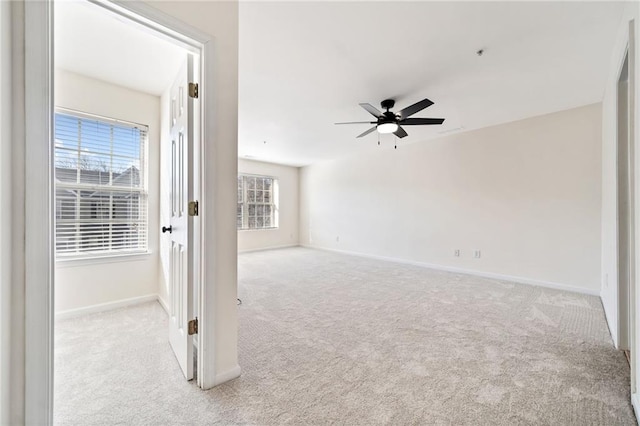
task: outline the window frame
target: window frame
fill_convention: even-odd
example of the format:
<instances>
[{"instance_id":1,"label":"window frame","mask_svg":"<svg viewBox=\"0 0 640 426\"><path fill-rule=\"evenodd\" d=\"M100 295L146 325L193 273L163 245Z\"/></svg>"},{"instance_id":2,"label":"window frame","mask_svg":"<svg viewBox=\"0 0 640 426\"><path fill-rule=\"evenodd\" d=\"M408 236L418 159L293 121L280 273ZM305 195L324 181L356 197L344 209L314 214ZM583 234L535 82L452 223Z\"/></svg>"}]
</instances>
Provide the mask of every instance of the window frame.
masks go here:
<instances>
[{"instance_id":1,"label":"window frame","mask_svg":"<svg viewBox=\"0 0 640 426\"><path fill-rule=\"evenodd\" d=\"M266 231L279 229L279 181L277 177L273 176L248 173L238 173L238 180L242 178L242 204L239 198L237 201L237 206L242 205L242 227L238 227L236 222L236 227L237 231ZM247 194L248 189L247 178L254 178L269 179L272 181L271 196L271 203L265 203L249 202ZM267 206L267 205L271 207L271 226L267 227L253 228L249 227L249 204Z\"/></svg>"},{"instance_id":2,"label":"window frame","mask_svg":"<svg viewBox=\"0 0 640 426\"><path fill-rule=\"evenodd\" d=\"M149 243L150 220L149 213L149 125L114 118L61 107L55 107L54 112L53 135L55 139L56 129L55 120L58 115L65 115L80 120L93 120L112 127L130 127L141 131L139 155L137 159L139 161L141 185L138 187L113 185L113 171L110 169L110 178L108 184L74 182L76 183L59 182L56 178L54 173L54 226L54 235L57 241L57 226L60 220L57 208L59 200L62 204L65 199L60 199L57 194L58 190L74 190L84 191L88 190L101 191L106 193L121 192L135 193L139 196L138 205L138 215L144 219L135 220L136 224L143 223L144 227L143 237L137 237L138 247L130 248L114 249L112 243L113 231L110 227L110 245L108 249L84 251L77 245L75 251L59 253L56 240L53 247L56 261L71 265L78 263L108 261L121 261L151 254ZM109 219L113 219L114 210L116 205L110 200ZM75 218L76 227L82 223L91 223ZM53 149L54 165L57 158L55 145ZM77 216L80 206L75 205ZM81 235L81 231L77 230L76 235Z\"/></svg>"}]
</instances>

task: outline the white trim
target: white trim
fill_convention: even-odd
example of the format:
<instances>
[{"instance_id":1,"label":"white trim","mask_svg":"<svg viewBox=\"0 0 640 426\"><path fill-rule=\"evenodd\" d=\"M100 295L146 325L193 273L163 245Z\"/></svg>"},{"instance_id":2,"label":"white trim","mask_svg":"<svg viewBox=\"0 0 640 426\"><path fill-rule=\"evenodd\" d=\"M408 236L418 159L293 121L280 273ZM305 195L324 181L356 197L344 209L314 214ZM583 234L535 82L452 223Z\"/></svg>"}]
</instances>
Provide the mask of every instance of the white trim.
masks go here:
<instances>
[{"instance_id":1,"label":"white trim","mask_svg":"<svg viewBox=\"0 0 640 426\"><path fill-rule=\"evenodd\" d=\"M100 264L116 263L121 262L126 262L145 261L155 253L146 250L145 252L138 252L114 254L109 255L80 257L58 258L56 260L56 268L68 268Z\"/></svg>"},{"instance_id":2,"label":"white trim","mask_svg":"<svg viewBox=\"0 0 640 426\"><path fill-rule=\"evenodd\" d=\"M632 160L634 171L633 180L634 214L637 214L638 206L640 185L638 185L638 154L640 154L638 132L637 104L638 100L636 87L638 83L637 79L638 61L637 55L638 49L637 45L638 41L636 19L631 19L628 23L629 28L628 37L628 95L629 121L628 125L629 141L634 150ZM638 378L637 374L638 362L637 346L638 342L638 312L637 308L638 288L638 256L640 252L638 248L638 239L640 228L634 215L634 232L633 236L634 246L634 252L631 261L633 268L633 282L631 287L629 311L630 317L630 331L629 329L631 353L630 357L631 389L632 394L637 394ZM636 420L638 418L636 410Z\"/></svg>"},{"instance_id":3,"label":"white trim","mask_svg":"<svg viewBox=\"0 0 640 426\"><path fill-rule=\"evenodd\" d=\"M216 146L213 142L216 136L216 118L218 114L215 108L216 103L214 82L216 81L216 73L213 61L215 57L215 46L212 39L203 43L200 59L200 81L202 96L200 110L200 121L199 184L200 200L202 215L198 237L200 241L200 255L198 261L200 278L199 307L198 305L199 324L197 375L198 385L203 389L209 389L220 383L216 381L216 348L218 340L216 330L216 306L218 302L216 292L218 287L217 272L217 264L219 255L213 242L217 240L216 216L215 207L218 192L216 175L208 164L208 157L215 155ZM207 250L208 245L204 241L211 241L211 250ZM209 154L210 149L213 153Z\"/></svg>"},{"instance_id":4,"label":"white trim","mask_svg":"<svg viewBox=\"0 0 640 426\"><path fill-rule=\"evenodd\" d=\"M215 376L214 386L220 384L224 383L230 380L240 377L241 373L241 369L239 365L237 365L231 369L219 374Z\"/></svg>"},{"instance_id":5,"label":"white trim","mask_svg":"<svg viewBox=\"0 0 640 426\"><path fill-rule=\"evenodd\" d=\"M164 307L164 306L157 294L150 294L143 296L135 297L116 301L99 304L57 312L55 316L56 320L66 319L96 313L108 311L130 306L137 305L153 301L157 301Z\"/></svg>"},{"instance_id":6,"label":"white trim","mask_svg":"<svg viewBox=\"0 0 640 426\"><path fill-rule=\"evenodd\" d=\"M299 247L299 245L297 244L286 244L288 245L269 246L257 248L248 249L240 250L239 249L238 254L242 254L247 253L263 251L274 250L289 248L295 247ZM311 248L315 248L313 247L308 247Z\"/></svg>"},{"instance_id":7,"label":"white trim","mask_svg":"<svg viewBox=\"0 0 640 426\"><path fill-rule=\"evenodd\" d=\"M53 171L52 162L53 86L52 81L53 45L53 5L51 1L29 2L25 2L25 82L25 122L25 155L22 160L25 164L25 186L24 190L25 210L24 238L25 248L24 270L25 274L25 390L25 424L32 425L51 424L53 419L53 286L54 279L53 214Z\"/></svg>"},{"instance_id":8,"label":"white trim","mask_svg":"<svg viewBox=\"0 0 640 426\"><path fill-rule=\"evenodd\" d=\"M616 324L611 321L607 310L605 307L604 298L603 293L604 295L604 289L603 289L599 292L598 296L600 297L601 303L602 308L604 313L605 319L609 333L610 337L611 335L613 345L615 349L619 349L618 344L617 338L617 334L618 333L614 334L611 329L611 324Z\"/></svg>"},{"instance_id":9,"label":"white trim","mask_svg":"<svg viewBox=\"0 0 640 426\"><path fill-rule=\"evenodd\" d=\"M637 393L633 393L631 396L631 400L635 416L636 416L636 421L640 426L640 397Z\"/></svg>"},{"instance_id":10,"label":"white trim","mask_svg":"<svg viewBox=\"0 0 640 426\"><path fill-rule=\"evenodd\" d=\"M13 390L10 381L11 362L12 354L16 349L11 342L11 335L17 331L12 325L12 297L11 290L14 284L11 275L13 253L19 249L12 245L13 238L11 229L13 229L11 199L13 190L12 185L12 146L16 140L12 136L12 123L14 119L12 110L17 108L12 97L12 73L13 62L18 62L12 49L12 25L13 17L12 5L7 2L0 2L0 132L0 205L8 206L0 211L0 222L8 229L0 243L0 424L9 424L10 420L11 403Z\"/></svg>"},{"instance_id":11,"label":"white trim","mask_svg":"<svg viewBox=\"0 0 640 426\"><path fill-rule=\"evenodd\" d=\"M616 247L615 251L616 267L616 292L617 316L616 320L617 328L616 349L630 349L630 307L626 306L622 309L624 305L628 305L633 277L633 248L634 244L633 217L634 212L629 209L633 206L633 190L634 185L632 172L634 165L632 161L633 155L629 131L631 123L627 123L627 173L629 178L627 192L627 211L622 213L628 213L628 229L621 230L620 188L621 184L620 175L620 140L619 136L620 128L620 80L625 62L629 63L629 34L627 34L627 40L618 64L615 81L615 169L615 193L616 229L615 233ZM624 293L621 288L623 279L620 266L621 258L620 249L621 231L627 231L628 236L627 247L628 274ZM629 68L626 82L630 83L632 78ZM627 115L629 119L631 111L627 110ZM626 99L628 107L630 99ZM627 313L623 319L623 312Z\"/></svg>"},{"instance_id":12,"label":"white trim","mask_svg":"<svg viewBox=\"0 0 640 426\"><path fill-rule=\"evenodd\" d=\"M162 307L167 315L169 315L169 310L167 302L158 294L157 296L157 300L158 302Z\"/></svg>"},{"instance_id":13,"label":"white trim","mask_svg":"<svg viewBox=\"0 0 640 426\"><path fill-rule=\"evenodd\" d=\"M374 255L364 253L307 245L301 245L301 247L326 251L391 262L410 265L432 269L462 274L494 279L522 284L531 285L567 291L583 294L596 296L600 296L600 289L586 289L566 284L523 277L495 273L448 266L408 260L404 259Z\"/></svg>"},{"instance_id":14,"label":"white trim","mask_svg":"<svg viewBox=\"0 0 640 426\"><path fill-rule=\"evenodd\" d=\"M177 19L141 2L136 2L125 0L88 0L89 2L108 10L125 19L128 24L132 22L136 23L138 27L144 30L153 32L155 36L160 36L171 43L175 43L188 50L195 53L200 53L201 45L206 43L213 39L213 37Z\"/></svg>"}]
</instances>

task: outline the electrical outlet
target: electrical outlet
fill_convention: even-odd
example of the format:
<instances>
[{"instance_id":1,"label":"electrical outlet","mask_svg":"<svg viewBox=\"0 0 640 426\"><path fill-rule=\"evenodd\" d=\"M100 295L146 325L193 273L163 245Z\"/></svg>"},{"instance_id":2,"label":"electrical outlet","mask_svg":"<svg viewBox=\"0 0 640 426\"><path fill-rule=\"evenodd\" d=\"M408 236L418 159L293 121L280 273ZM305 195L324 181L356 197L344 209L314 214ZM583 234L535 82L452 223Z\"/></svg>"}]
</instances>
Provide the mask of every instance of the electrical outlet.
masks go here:
<instances>
[{"instance_id":1,"label":"electrical outlet","mask_svg":"<svg viewBox=\"0 0 640 426\"><path fill-rule=\"evenodd\" d=\"M481 256L481 250L474 250L474 258L480 258Z\"/></svg>"},{"instance_id":2,"label":"electrical outlet","mask_svg":"<svg viewBox=\"0 0 640 426\"><path fill-rule=\"evenodd\" d=\"M340 237L338 236L336 236L336 242L339 242L340 241Z\"/></svg>"},{"instance_id":3,"label":"electrical outlet","mask_svg":"<svg viewBox=\"0 0 640 426\"><path fill-rule=\"evenodd\" d=\"M454 256L456 257L460 257L460 251L459 249L455 249L454 252Z\"/></svg>"},{"instance_id":4,"label":"electrical outlet","mask_svg":"<svg viewBox=\"0 0 640 426\"><path fill-rule=\"evenodd\" d=\"M605 273L604 276L604 284L605 288L608 288L608 273Z\"/></svg>"}]
</instances>

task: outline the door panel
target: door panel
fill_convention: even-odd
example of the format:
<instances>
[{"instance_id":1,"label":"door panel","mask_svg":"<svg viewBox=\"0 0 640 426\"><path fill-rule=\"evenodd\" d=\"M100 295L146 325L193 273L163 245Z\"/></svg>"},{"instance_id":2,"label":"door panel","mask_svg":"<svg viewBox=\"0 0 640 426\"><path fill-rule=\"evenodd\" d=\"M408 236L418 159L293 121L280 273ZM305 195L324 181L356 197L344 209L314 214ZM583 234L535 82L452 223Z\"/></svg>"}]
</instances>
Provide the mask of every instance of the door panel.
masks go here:
<instances>
[{"instance_id":1,"label":"door panel","mask_svg":"<svg viewBox=\"0 0 640 426\"><path fill-rule=\"evenodd\" d=\"M192 220L188 217L189 185L189 175L191 168L189 151L192 146L193 125L192 108L185 108L194 100L188 97L188 82L192 81L193 59L189 54L187 60L181 69L172 87L170 99L170 135L171 147L170 182L171 224L170 285L169 340L183 373L188 380L193 379L193 337L188 334L188 323L193 317L193 275L191 259L192 254L191 235Z\"/></svg>"}]
</instances>

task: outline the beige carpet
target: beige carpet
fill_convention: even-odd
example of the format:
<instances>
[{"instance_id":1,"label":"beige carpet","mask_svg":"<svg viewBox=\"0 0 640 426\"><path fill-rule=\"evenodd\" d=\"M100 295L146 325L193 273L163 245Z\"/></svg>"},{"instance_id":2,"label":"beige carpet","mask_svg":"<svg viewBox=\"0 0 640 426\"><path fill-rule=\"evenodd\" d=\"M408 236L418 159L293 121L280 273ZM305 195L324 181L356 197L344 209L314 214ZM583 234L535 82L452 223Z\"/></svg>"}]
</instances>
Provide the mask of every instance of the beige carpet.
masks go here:
<instances>
[{"instance_id":1,"label":"beige carpet","mask_svg":"<svg viewBox=\"0 0 640 426\"><path fill-rule=\"evenodd\" d=\"M167 343L167 318L157 303L57 322L56 344L55 424L101 424L172 425L183 424L340 424L351 425L400 424L469 425L626 425L637 424L629 400L629 368L623 353L613 349L599 299L594 297L300 248L243 254L239 258L240 363L244 374L238 379L205 393L183 379Z\"/></svg>"}]
</instances>

